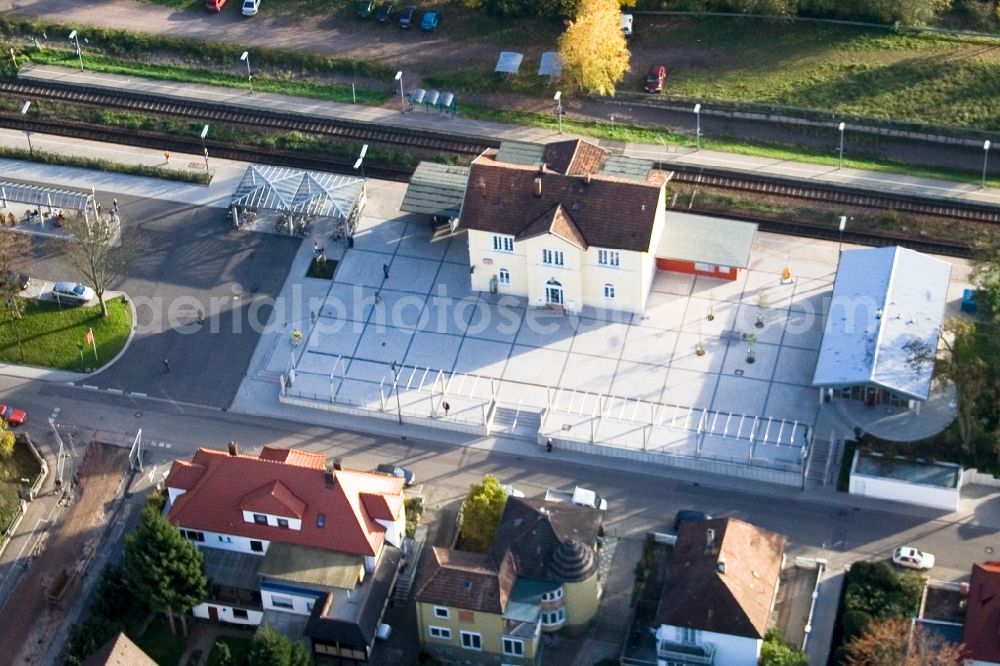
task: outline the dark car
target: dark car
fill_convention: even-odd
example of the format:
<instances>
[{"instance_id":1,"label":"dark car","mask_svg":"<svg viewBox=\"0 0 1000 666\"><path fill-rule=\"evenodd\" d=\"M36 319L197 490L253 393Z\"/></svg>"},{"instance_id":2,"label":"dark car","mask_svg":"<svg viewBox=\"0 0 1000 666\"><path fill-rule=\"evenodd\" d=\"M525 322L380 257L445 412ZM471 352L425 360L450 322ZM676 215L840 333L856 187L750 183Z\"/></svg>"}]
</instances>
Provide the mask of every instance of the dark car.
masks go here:
<instances>
[{"instance_id":1,"label":"dark car","mask_svg":"<svg viewBox=\"0 0 1000 666\"><path fill-rule=\"evenodd\" d=\"M436 30L439 24L440 18L439 12L431 10L425 12L420 23L420 28L424 31L428 32Z\"/></svg>"},{"instance_id":2,"label":"dark car","mask_svg":"<svg viewBox=\"0 0 1000 666\"><path fill-rule=\"evenodd\" d=\"M380 7L377 14L377 18L378 22L385 24L389 23L395 11L395 5L390 2L384 2Z\"/></svg>"},{"instance_id":3,"label":"dark car","mask_svg":"<svg viewBox=\"0 0 1000 666\"><path fill-rule=\"evenodd\" d=\"M676 513L674 524L674 530L677 531L683 522L690 521L698 521L711 520L711 516L703 512L692 510L681 510Z\"/></svg>"},{"instance_id":4,"label":"dark car","mask_svg":"<svg viewBox=\"0 0 1000 666\"><path fill-rule=\"evenodd\" d=\"M665 85L666 69L665 65L653 65L650 69L644 87L644 91L652 93L658 93L662 91Z\"/></svg>"},{"instance_id":5,"label":"dark car","mask_svg":"<svg viewBox=\"0 0 1000 666\"><path fill-rule=\"evenodd\" d=\"M404 479L405 486L411 486L415 480L415 475L412 471L393 464L379 464L376 469L377 472L394 476Z\"/></svg>"},{"instance_id":6,"label":"dark car","mask_svg":"<svg viewBox=\"0 0 1000 666\"><path fill-rule=\"evenodd\" d=\"M376 0L363 0L358 3L356 13L360 18L366 19L370 18L374 11L375 10Z\"/></svg>"},{"instance_id":7,"label":"dark car","mask_svg":"<svg viewBox=\"0 0 1000 666\"><path fill-rule=\"evenodd\" d=\"M411 27L416 17L417 9L415 6L406 6L401 12L399 16L398 23L399 27L402 28L407 29Z\"/></svg>"}]
</instances>

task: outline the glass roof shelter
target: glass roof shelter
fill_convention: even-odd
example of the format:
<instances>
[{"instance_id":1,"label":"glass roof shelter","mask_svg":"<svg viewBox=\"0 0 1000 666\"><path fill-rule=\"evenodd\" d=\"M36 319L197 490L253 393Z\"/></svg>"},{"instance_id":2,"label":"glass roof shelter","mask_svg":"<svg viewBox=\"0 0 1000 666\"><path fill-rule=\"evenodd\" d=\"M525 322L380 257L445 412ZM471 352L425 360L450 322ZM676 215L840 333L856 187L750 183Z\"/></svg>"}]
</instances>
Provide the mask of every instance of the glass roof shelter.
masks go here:
<instances>
[{"instance_id":1,"label":"glass roof shelter","mask_svg":"<svg viewBox=\"0 0 1000 666\"><path fill-rule=\"evenodd\" d=\"M0 181L0 211L5 221L14 225L22 213L44 219L49 218L53 220L65 213L76 213L82 215L88 224L98 219L94 191L85 192L57 189L33 185Z\"/></svg>"},{"instance_id":2,"label":"glass roof shelter","mask_svg":"<svg viewBox=\"0 0 1000 666\"><path fill-rule=\"evenodd\" d=\"M284 167L252 165L247 168L242 180L235 190L230 205L230 213L234 226L290 235L307 235L315 223L329 222L332 226L331 233L347 238L352 235L366 200L366 190L363 178L320 172L314 172Z\"/></svg>"}]
</instances>

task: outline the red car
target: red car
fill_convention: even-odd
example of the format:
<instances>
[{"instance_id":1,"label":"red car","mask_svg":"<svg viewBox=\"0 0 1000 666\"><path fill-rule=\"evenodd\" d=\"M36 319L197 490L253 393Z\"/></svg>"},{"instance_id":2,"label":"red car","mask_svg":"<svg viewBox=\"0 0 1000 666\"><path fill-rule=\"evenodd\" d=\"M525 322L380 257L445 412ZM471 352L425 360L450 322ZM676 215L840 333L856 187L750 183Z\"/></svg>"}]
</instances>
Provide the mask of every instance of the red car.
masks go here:
<instances>
[{"instance_id":1,"label":"red car","mask_svg":"<svg viewBox=\"0 0 1000 666\"><path fill-rule=\"evenodd\" d=\"M24 423L27 416L25 410L17 409L7 405L0 404L0 417L11 426L18 426Z\"/></svg>"},{"instance_id":2,"label":"red car","mask_svg":"<svg viewBox=\"0 0 1000 666\"><path fill-rule=\"evenodd\" d=\"M658 93L663 90L667 73L666 66L662 65L653 65L650 69L644 87L644 91L652 93Z\"/></svg>"}]
</instances>

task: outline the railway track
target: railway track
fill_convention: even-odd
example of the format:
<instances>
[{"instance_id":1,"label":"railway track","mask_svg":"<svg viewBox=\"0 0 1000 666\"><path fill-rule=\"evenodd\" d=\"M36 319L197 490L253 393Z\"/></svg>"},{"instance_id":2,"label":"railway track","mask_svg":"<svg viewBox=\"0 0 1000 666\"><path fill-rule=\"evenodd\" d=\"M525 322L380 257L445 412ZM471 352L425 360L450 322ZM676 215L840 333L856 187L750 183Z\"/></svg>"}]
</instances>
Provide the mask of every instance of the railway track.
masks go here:
<instances>
[{"instance_id":1,"label":"railway track","mask_svg":"<svg viewBox=\"0 0 1000 666\"><path fill-rule=\"evenodd\" d=\"M132 95L114 91L68 87L20 81L0 80L0 93L46 101L84 105L280 131L295 131L326 136L344 141L363 142L466 157L477 155L487 148L499 147L499 140L445 134L428 130L385 126L347 120L319 118L278 111L241 109L214 102L179 101L146 94ZM656 166L674 172L674 182L692 186L859 207L878 209L992 225L1000 223L1000 207L974 202L947 201L926 197L885 193L835 184L703 167L692 167L667 162ZM35 118L30 122L33 130L56 135L197 154L202 150L200 138L54 119ZM354 160L330 155L254 147L209 140L207 144L212 157L309 169L351 173ZM965 245L889 235L852 231L842 235L843 241L871 245L894 243L925 251L958 256L970 256L972 251ZM761 229L782 233L835 240L841 237L836 229L808 224L749 217L737 213L733 216L757 222ZM365 172L372 177L405 182L409 179L414 167L368 163ZM22 130L23 117L16 112L0 113L0 126Z\"/></svg>"}]
</instances>

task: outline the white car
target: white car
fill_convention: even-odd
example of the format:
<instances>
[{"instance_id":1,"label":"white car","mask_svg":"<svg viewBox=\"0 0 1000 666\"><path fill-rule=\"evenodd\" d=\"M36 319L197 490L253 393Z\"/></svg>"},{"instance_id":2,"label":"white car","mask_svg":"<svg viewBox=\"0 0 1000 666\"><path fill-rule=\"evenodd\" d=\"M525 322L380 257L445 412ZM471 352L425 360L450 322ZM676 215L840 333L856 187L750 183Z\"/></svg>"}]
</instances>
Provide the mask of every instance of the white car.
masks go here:
<instances>
[{"instance_id":1,"label":"white car","mask_svg":"<svg viewBox=\"0 0 1000 666\"><path fill-rule=\"evenodd\" d=\"M95 296L94 290L80 283L64 282L58 282L53 286L52 295L55 300L60 303L81 304L85 304L92 300Z\"/></svg>"},{"instance_id":2,"label":"white car","mask_svg":"<svg viewBox=\"0 0 1000 666\"><path fill-rule=\"evenodd\" d=\"M516 488L511 484L504 484L502 487L505 493L509 497L522 498L526 497L525 496L524 492Z\"/></svg>"},{"instance_id":3,"label":"white car","mask_svg":"<svg viewBox=\"0 0 1000 666\"><path fill-rule=\"evenodd\" d=\"M259 9L260 4L260 0L244 0L242 7L242 14L245 16L253 16L257 14Z\"/></svg>"},{"instance_id":4,"label":"white car","mask_svg":"<svg viewBox=\"0 0 1000 666\"><path fill-rule=\"evenodd\" d=\"M919 570L929 570L935 565L935 556L930 553L924 552L912 547L904 546L896 549L892 556L892 562L897 565L908 568Z\"/></svg>"}]
</instances>

